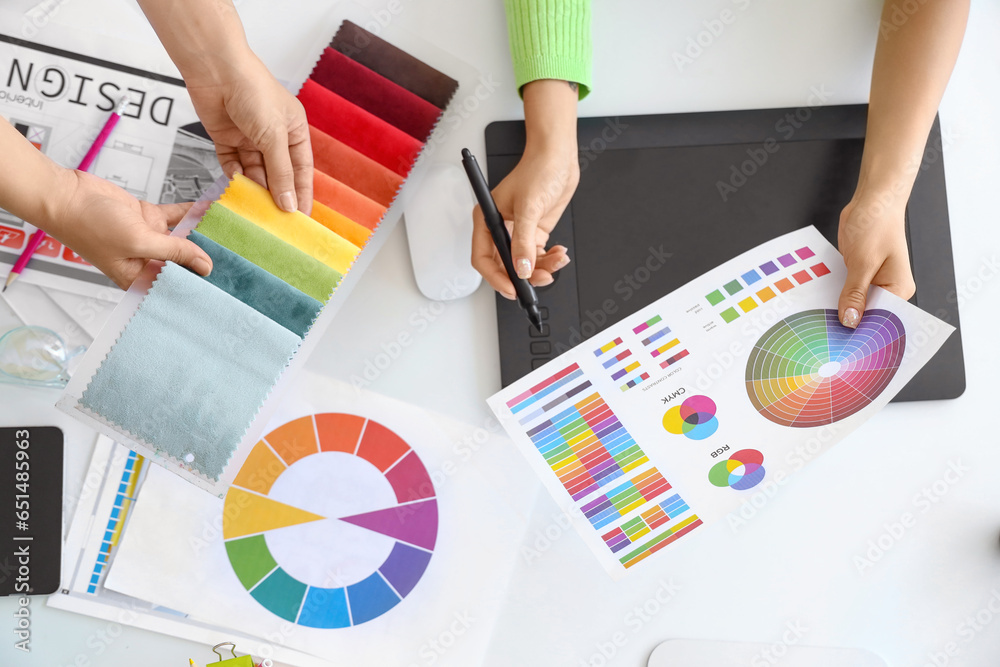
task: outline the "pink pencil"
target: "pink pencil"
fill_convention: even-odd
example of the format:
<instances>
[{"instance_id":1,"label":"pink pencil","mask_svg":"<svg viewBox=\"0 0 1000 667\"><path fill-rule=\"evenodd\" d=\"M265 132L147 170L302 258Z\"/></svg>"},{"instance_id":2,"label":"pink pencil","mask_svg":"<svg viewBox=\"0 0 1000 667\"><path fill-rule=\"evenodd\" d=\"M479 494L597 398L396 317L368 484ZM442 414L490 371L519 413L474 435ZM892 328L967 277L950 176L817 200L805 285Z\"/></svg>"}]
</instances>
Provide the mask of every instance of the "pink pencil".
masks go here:
<instances>
[{"instance_id":1,"label":"pink pencil","mask_svg":"<svg viewBox=\"0 0 1000 667\"><path fill-rule=\"evenodd\" d=\"M117 124L129 101L128 97L122 97L92 145L79 164L77 171L88 171ZM30 238L27 246L18 259L7 278L5 284L0 292L4 291L16 280L27 265L33 255L48 236L43 230L37 229Z\"/></svg>"}]
</instances>

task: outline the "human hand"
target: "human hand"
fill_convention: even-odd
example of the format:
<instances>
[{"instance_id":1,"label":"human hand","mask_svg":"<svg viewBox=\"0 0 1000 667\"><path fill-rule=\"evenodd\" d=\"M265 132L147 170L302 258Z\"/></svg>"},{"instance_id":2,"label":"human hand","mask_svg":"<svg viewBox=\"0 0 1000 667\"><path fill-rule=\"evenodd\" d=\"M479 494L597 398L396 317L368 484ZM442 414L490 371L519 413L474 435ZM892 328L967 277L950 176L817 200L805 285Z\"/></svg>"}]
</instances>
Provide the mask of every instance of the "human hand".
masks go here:
<instances>
[{"instance_id":1,"label":"human hand","mask_svg":"<svg viewBox=\"0 0 1000 667\"><path fill-rule=\"evenodd\" d=\"M218 59L214 66L185 77L187 88L197 113L209 135L213 139L220 164L228 177L241 173L270 190L277 205L287 211L301 210L305 214L311 213L313 198L313 160L308 124L304 109L297 99L280 85L258 58L247 47L238 57Z\"/></svg>"},{"instance_id":2,"label":"human hand","mask_svg":"<svg viewBox=\"0 0 1000 667\"><path fill-rule=\"evenodd\" d=\"M915 284L912 276L905 233L905 211L906 197L896 196L884 198L857 194L841 213L838 234L838 245L847 266L848 275L838 303L840 322L851 329L856 328L865 310L867 294L870 285L877 285L904 299L909 299L915 292Z\"/></svg>"},{"instance_id":3,"label":"human hand","mask_svg":"<svg viewBox=\"0 0 1000 667\"><path fill-rule=\"evenodd\" d=\"M570 259L564 246L546 248L549 236L575 192L580 176L576 135L576 105L578 93L574 86L559 80L538 80L523 87L527 138L525 152L516 167L493 191L494 200L511 233L511 254L518 276L537 286L546 286L554 281L554 273L568 264ZM516 299L516 293L499 257L480 208L476 206L473 212L472 264L492 287L507 299Z\"/></svg>"},{"instance_id":4,"label":"human hand","mask_svg":"<svg viewBox=\"0 0 1000 667\"><path fill-rule=\"evenodd\" d=\"M173 226L184 216L191 204L155 205L138 200L122 189L105 180L85 172L65 170L64 175L66 182L53 192L64 193L65 200L52 207L52 219L40 222L50 235L66 245L99 269L123 289L127 289L140 273L148 259L169 260L187 267L202 275L209 275L213 265L207 254L191 241L169 235L168 227Z\"/></svg>"}]
</instances>

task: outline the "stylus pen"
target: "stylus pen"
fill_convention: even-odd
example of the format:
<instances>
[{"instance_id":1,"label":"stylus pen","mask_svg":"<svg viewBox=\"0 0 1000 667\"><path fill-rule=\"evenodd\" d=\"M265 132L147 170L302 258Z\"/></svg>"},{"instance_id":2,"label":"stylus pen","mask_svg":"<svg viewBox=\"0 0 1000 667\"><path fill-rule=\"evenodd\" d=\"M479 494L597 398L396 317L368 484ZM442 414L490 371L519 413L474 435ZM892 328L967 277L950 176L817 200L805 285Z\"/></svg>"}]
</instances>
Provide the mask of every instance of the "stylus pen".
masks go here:
<instances>
[{"instance_id":1,"label":"stylus pen","mask_svg":"<svg viewBox=\"0 0 1000 667\"><path fill-rule=\"evenodd\" d=\"M492 196L487 183L479 167L476 159L468 149L462 149L463 165L469 178L473 190L482 210L486 224L508 276L515 289L518 302L532 324L538 331L542 332L541 314L536 293L532 285L526 280L519 278L516 273L511 255L511 238L503 219Z\"/></svg>"},{"instance_id":2,"label":"stylus pen","mask_svg":"<svg viewBox=\"0 0 1000 667\"><path fill-rule=\"evenodd\" d=\"M122 97L116 106L92 145L76 170L86 172L91 167L97 156L117 124L122 114L129 103L129 97ZM37 229L30 238L28 244L14 265L6 280L4 285L0 291L5 291L20 275L26 267L31 258L47 237L46 233L41 229Z\"/></svg>"}]
</instances>

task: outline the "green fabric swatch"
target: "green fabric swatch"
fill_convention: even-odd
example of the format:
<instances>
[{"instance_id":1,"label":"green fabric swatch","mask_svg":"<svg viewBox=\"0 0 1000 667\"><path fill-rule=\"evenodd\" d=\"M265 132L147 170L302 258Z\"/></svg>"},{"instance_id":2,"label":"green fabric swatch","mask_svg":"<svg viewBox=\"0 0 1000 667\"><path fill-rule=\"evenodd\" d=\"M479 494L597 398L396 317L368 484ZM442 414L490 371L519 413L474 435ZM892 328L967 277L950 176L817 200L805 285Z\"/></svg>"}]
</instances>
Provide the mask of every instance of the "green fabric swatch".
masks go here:
<instances>
[{"instance_id":1,"label":"green fabric swatch","mask_svg":"<svg viewBox=\"0 0 1000 667\"><path fill-rule=\"evenodd\" d=\"M322 303L295 288L268 272L196 231L192 231L187 238L207 252L213 262L213 270L206 280L299 336L304 337L322 307Z\"/></svg>"},{"instance_id":2,"label":"green fabric swatch","mask_svg":"<svg viewBox=\"0 0 1000 667\"><path fill-rule=\"evenodd\" d=\"M211 205L196 228L196 231L244 258L304 293L323 303L327 301L342 277L338 272L281 240L216 202Z\"/></svg>"}]
</instances>

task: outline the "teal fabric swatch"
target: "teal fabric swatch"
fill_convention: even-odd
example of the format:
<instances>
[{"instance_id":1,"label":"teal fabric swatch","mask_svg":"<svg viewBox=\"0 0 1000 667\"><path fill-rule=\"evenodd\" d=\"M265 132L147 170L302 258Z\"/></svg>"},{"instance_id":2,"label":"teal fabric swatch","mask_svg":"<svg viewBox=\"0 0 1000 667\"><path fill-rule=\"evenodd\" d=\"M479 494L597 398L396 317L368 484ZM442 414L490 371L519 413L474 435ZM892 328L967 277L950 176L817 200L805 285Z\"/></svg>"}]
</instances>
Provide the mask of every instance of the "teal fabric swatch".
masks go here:
<instances>
[{"instance_id":1,"label":"teal fabric swatch","mask_svg":"<svg viewBox=\"0 0 1000 667\"><path fill-rule=\"evenodd\" d=\"M302 341L298 336L200 277L169 261L81 396L81 405L169 456L186 462L195 470L217 481L269 392Z\"/></svg>"},{"instance_id":2,"label":"teal fabric swatch","mask_svg":"<svg viewBox=\"0 0 1000 667\"><path fill-rule=\"evenodd\" d=\"M193 230L187 238L203 249L213 261L213 270L206 280L299 336L304 337L322 307L321 303L235 253Z\"/></svg>"}]
</instances>

